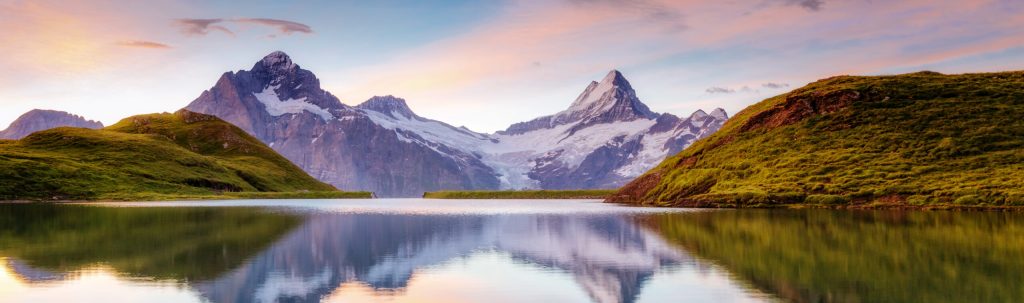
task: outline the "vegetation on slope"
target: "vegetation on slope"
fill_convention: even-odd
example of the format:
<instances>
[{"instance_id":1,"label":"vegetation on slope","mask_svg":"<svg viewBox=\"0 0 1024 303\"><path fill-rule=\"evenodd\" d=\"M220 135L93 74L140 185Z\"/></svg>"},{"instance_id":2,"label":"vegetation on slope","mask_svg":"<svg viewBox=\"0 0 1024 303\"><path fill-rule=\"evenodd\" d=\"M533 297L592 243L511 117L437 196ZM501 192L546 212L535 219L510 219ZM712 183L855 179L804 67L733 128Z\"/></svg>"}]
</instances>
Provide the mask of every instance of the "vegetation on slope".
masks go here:
<instances>
[{"instance_id":1,"label":"vegetation on slope","mask_svg":"<svg viewBox=\"0 0 1024 303\"><path fill-rule=\"evenodd\" d=\"M616 191L612 190L528 190L516 191L510 190L508 191L448 191L426 192L423 196L424 198L445 199L604 199Z\"/></svg>"},{"instance_id":2,"label":"vegetation on slope","mask_svg":"<svg viewBox=\"0 0 1024 303\"><path fill-rule=\"evenodd\" d=\"M1024 289L1020 284L1024 276L1024 216L1017 212L911 212L899 210L871 211L856 210L839 212L819 209L765 209L761 210L692 212L683 214L668 214L646 221L669 241L681 245L692 254L722 266L743 280L748 281L758 288L793 302L1023 302Z\"/></svg>"},{"instance_id":3,"label":"vegetation on slope","mask_svg":"<svg viewBox=\"0 0 1024 303\"><path fill-rule=\"evenodd\" d=\"M267 247L286 233L301 224L302 218L297 215L244 207L215 208L207 207L160 207L156 208L106 207L79 205L34 204L0 204L0 253L35 268L63 274L96 266L108 266L127 276L188 281L214 279L235 268Z\"/></svg>"},{"instance_id":4,"label":"vegetation on slope","mask_svg":"<svg viewBox=\"0 0 1024 303\"><path fill-rule=\"evenodd\" d=\"M929 72L868 77L844 76L825 79L748 107L727 122L716 134L699 141L622 188L609 201L656 205L727 207L760 206L800 203L823 205L900 206L1024 206L1024 118L1024 72L947 75Z\"/></svg>"},{"instance_id":5,"label":"vegetation on slope","mask_svg":"<svg viewBox=\"0 0 1024 303\"><path fill-rule=\"evenodd\" d=\"M101 130L74 128L59 128L38 132L17 141L0 141L0 200L118 200L261 197L269 195L279 197L284 191L302 196L324 196L328 197L369 196L369 193L344 193L311 177L296 166L240 129L215 117L182 110L173 114L158 114L134 116Z\"/></svg>"}]
</instances>

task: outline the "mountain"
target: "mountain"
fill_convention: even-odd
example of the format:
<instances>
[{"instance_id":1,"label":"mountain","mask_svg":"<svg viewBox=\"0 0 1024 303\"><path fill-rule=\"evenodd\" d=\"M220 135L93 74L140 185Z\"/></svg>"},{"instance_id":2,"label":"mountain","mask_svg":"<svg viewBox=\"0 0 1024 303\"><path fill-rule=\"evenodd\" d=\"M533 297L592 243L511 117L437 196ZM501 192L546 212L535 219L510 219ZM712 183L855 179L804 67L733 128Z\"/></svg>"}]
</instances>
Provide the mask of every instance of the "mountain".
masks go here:
<instances>
[{"instance_id":1,"label":"mountain","mask_svg":"<svg viewBox=\"0 0 1024 303\"><path fill-rule=\"evenodd\" d=\"M7 129L0 131L0 139L20 139L34 132L60 127L74 127L94 129L104 128L101 122L87 120L80 116L61 111L34 109L18 117Z\"/></svg>"},{"instance_id":2,"label":"mountain","mask_svg":"<svg viewBox=\"0 0 1024 303\"><path fill-rule=\"evenodd\" d=\"M793 203L914 207L947 206L1001 206L1024 205L1024 124L1020 118L1024 113L1024 71L995 73L948 75L931 72L869 77L843 76L825 79L747 107L727 122L719 132L694 144L623 187L610 201L652 205L695 206L759 206Z\"/></svg>"},{"instance_id":3,"label":"mountain","mask_svg":"<svg viewBox=\"0 0 1024 303\"><path fill-rule=\"evenodd\" d=\"M319 81L311 72L300 68L284 52L273 52L255 64L250 71L229 72L222 75L213 88L204 92L185 109L217 116L240 127L267 144L314 177L343 189L372 191L381 196L418 196L424 192L442 189L455 189L498 188L498 180L492 169L481 162L476 155L466 153L453 146L440 144L411 132L393 128L395 121L423 124L442 132L471 133L416 116L394 97L382 97L371 99L361 108L344 105L334 96L320 88ZM401 106L401 110L395 114L378 112L392 108L388 106ZM489 140L483 136L478 140Z\"/></svg>"},{"instance_id":4,"label":"mountain","mask_svg":"<svg viewBox=\"0 0 1024 303\"><path fill-rule=\"evenodd\" d=\"M716 110L717 116L700 112L686 118L654 113L636 97L635 91L619 71L612 71L600 82L592 82L568 109L556 114L517 124L494 134L483 134L419 116L412 111L404 99L392 96L376 96L356 106L347 106L319 87L319 80L310 72L299 67L284 52L274 52L257 62L250 71L226 72L210 90L204 92L185 109L217 116L251 133L316 178L344 189L372 191L382 196L418 197L424 192L442 190L541 188L548 189L583 188L616 188L653 166L667 155L677 152L695 140L715 131L727 117L721 109Z\"/></svg>"},{"instance_id":5,"label":"mountain","mask_svg":"<svg viewBox=\"0 0 1024 303\"><path fill-rule=\"evenodd\" d=\"M510 188L575 189L580 188L614 188L622 185L671 154L678 152L696 140L715 132L728 117L722 109L715 109L716 116L710 116L700 110L685 118L653 112L637 98L632 87L619 71L613 69L599 82L591 82L568 109L555 114L512 125L507 130L498 132L491 137L499 143L485 148L503 162L504 174Z\"/></svg>"},{"instance_id":6,"label":"mountain","mask_svg":"<svg viewBox=\"0 0 1024 303\"><path fill-rule=\"evenodd\" d=\"M504 131L498 133L505 135L517 135L541 129L550 129L561 125L574 124L572 131L596 124L633 121L639 119L653 119L658 116L637 98L634 91L629 83L619 71L613 69L599 82L592 81L570 106L568 109L554 115L542 117L529 121L514 124Z\"/></svg>"},{"instance_id":7,"label":"mountain","mask_svg":"<svg viewBox=\"0 0 1024 303\"><path fill-rule=\"evenodd\" d=\"M114 199L143 199L211 196L226 192L336 192L332 186L319 182L242 130L215 117L182 110L172 114L155 114L130 117L101 130L65 127L36 132L20 140L0 141L0 200L70 199L75 200Z\"/></svg>"}]
</instances>

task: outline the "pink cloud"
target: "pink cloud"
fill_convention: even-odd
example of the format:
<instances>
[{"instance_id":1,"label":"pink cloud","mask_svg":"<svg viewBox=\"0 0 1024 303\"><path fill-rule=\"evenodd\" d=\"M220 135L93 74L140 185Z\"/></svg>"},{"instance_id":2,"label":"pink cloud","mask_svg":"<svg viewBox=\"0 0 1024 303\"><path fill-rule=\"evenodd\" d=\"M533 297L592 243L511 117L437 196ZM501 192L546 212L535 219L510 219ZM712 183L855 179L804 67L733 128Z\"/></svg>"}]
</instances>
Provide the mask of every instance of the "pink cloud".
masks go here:
<instances>
[{"instance_id":1,"label":"pink cloud","mask_svg":"<svg viewBox=\"0 0 1024 303\"><path fill-rule=\"evenodd\" d=\"M129 40L125 41L121 41L116 44L118 45L128 47L142 48L159 49L170 49L171 46L162 43L150 41L136 40Z\"/></svg>"}]
</instances>

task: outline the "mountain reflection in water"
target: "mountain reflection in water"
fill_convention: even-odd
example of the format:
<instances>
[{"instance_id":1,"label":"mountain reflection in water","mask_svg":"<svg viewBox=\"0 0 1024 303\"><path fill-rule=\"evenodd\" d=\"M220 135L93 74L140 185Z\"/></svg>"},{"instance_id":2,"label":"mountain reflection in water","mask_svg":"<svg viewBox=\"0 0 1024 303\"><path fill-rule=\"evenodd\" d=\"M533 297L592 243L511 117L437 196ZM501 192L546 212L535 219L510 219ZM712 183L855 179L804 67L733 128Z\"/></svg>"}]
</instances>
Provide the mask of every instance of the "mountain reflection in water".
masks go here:
<instances>
[{"instance_id":1,"label":"mountain reflection in water","mask_svg":"<svg viewBox=\"0 0 1024 303\"><path fill-rule=\"evenodd\" d=\"M376 289L395 289L405 287L417 269L436 265L455 258L463 258L481 251L501 251L517 260L559 269L570 273L593 300L600 302L631 302L638 295L641 283L663 266L689 262L689 257L668 245L654 234L635 225L626 218L615 216L572 217L523 215L470 217L462 216L402 216L373 214L369 215L319 215L311 217L306 223L241 268L213 281L198 283L195 287L215 301L226 302L251 301L246 296L255 295L258 302L286 296L304 298L300 301L315 301L338 285L352 281L361 281Z\"/></svg>"},{"instance_id":2,"label":"mountain reflection in water","mask_svg":"<svg viewBox=\"0 0 1024 303\"><path fill-rule=\"evenodd\" d=\"M429 272L451 267L452 262L474 265L458 267L462 271L476 270L484 273L470 278L478 284L502 280L512 285L475 285L488 288L482 295L499 291L507 296L525 298L532 292L541 297L557 293L570 300L601 302L635 302L655 274L670 276L684 268L689 274L727 281L719 294L702 289L713 296L751 300L766 297L731 280L722 271L700 264L679 248L667 243L658 233L640 222L652 215L648 210L579 202L553 202L551 207L532 205L512 211L482 207L457 208L439 211L422 202L402 201L384 211L340 210L315 203L312 208L276 207L113 207L43 206L34 212L50 217L52 224L12 223L15 218L7 218L14 236L0 243L0 252L9 258L7 268L29 283L57 283L98 266L114 270L118 276L143 278L143 282L174 281L212 302L315 302L345 296L345 290L361 288L373 296L396 298L414 281L432 280ZM559 280L531 289L516 289L518 282L543 281L553 275L571 280L574 290L552 289ZM445 281L448 294L472 290L474 283L460 285L457 281ZM109 249L76 245L104 237L104 242L120 243ZM521 277L491 276L503 268L515 268ZM501 297L470 297L468 301L503 301ZM81 215L114 226L78 219ZM409 203L428 211L409 211ZM155 243L138 248L130 243ZM640 301L662 301L667 298L652 298ZM73 244L74 248L62 247L61 243ZM577 212L563 206L583 208ZM265 228L268 221L276 228Z\"/></svg>"},{"instance_id":3,"label":"mountain reflection in water","mask_svg":"<svg viewBox=\"0 0 1024 303\"><path fill-rule=\"evenodd\" d=\"M310 200L120 203L91 205L0 205L0 302L380 302L721 302L754 301L831 302L1024 302L1024 213L921 211L773 210L692 210L625 207L588 201L470 201L382 200Z\"/></svg>"}]
</instances>

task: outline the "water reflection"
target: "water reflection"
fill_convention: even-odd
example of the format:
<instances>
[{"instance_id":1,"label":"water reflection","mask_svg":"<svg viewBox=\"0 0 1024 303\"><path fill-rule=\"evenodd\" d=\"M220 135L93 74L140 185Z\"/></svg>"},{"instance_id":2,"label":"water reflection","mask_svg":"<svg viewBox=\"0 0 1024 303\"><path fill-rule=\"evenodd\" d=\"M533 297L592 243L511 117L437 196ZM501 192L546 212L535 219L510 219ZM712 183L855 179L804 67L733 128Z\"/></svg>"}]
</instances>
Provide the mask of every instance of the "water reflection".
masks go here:
<instances>
[{"instance_id":1,"label":"water reflection","mask_svg":"<svg viewBox=\"0 0 1024 303\"><path fill-rule=\"evenodd\" d=\"M368 204L364 201L252 201L227 204L241 207L205 207L219 203L149 204L174 207L118 207L31 205L0 205L0 301L94 301L329 302L480 302L556 301L561 302L770 301L776 298L797 302L1021 302L1024 294L1024 215L1012 213L904 212L865 212L810 210L673 211L630 208L574 201L483 204L476 202L396 201Z\"/></svg>"},{"instance_id":2,"label":"water reflection","mask_svg":"<svg viewBox=\"0 0 1024 303\"><path fill-rule=\"evenodd\" d=\"M358 280L375 289L398 289L406 287L417 269L428 268L456 258L465 258L478 252L499 251L507 254L517 261L539 265L569 273L595 302L632 302L638 294L641 284L662 267L689 261L689 257L670 246L657 236L622 216L591 216L581 217L520 215L464 216L415 216L370 214L366 215L314 215L302 226L240 268L212 281L196 283L195 287L214 301L222 302L269 301L286 298L302 301L316 301L337 286Z\"/></svg>"},{"instance_id":3,"label":"water reflection","mask_svg":"<svg viewBox=\"0 0 1024 303\"><path fill-rule=\"evenodd\" d=\"M566 301L637 302L643 287L656 276L669 280L702 274L689 293L746 300L764 297L729 280L725 272L697 264L690 256L666 241L638 218L651 216L650 210L612 207L595 203L561 202L545 207L533 202L508 211L509 204L435 208L425 207L422 201L393 203L384 210L354 202L339 205L319 202L277 207L224 207L111 207L32 205L3 207L0 225L4 232L0 245L9 272L28 285L70 285L101 276L117 278L116 287L190 293L198 295L194 299L221 302L303 302L357 300L376 301L382 298L436 301L443 297L455 301L514 301L562 298ZM680 285L660 283L669 295ZM705 281L724 281L723 287L706 287ZM653 297L648 301L663 301L665 297Z\"/></svg>"},{"instance_id":4,"label":"water reflection","mask_svg":"<svg viewBox=\"0 0 1024 303\"><path fill-rule=\"evenodd\" d=\"M776 210L739 210L735 211L689 213L683 216L661 215L647 223L658 228L663 236L697 256L715 261L760 288L795 302L1024 302L1024 214L992 212Z\"/></svg>"}]
</instances>

